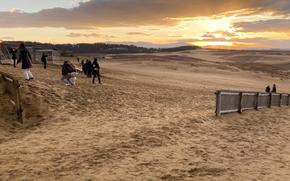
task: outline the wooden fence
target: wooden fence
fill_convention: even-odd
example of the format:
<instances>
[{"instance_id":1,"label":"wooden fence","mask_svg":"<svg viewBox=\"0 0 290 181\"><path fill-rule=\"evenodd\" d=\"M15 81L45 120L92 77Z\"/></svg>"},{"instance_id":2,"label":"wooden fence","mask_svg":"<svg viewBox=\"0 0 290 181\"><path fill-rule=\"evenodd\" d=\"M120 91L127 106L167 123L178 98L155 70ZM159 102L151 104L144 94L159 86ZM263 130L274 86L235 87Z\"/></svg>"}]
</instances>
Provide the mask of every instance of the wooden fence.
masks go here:
<instances>
[{"instance_id":1,"label":"wooden fence","mask_svg":"<svg viewBox=\"0 0 290 181\"><path fill-rule=\"evenodd\" d=\"M247 92L231 91L221 90L216 92L216 116L220 116L227 113L237 112L241 113L246 110L251 110L255 109L258 110L264 108L270 108L273 106L289 106L290 102L290 95L288 94L269 93L261 92Z\"/></svg>"},{"instance_id":2,"label":"wooden fence","mask_svg":"<svg viewBox=\"0 0 290 181\"><path fill-rule=\"evenodd\" d=\"M22 112L23 112L21 98L20 90L20 86L19 82L15 78L8 74L1 72L0 73L0 81L2 85L1 87L5 90L2 91L10 97L10 101L13 105L15 108L17 114L18 120L22 123L23 123L23 119Z\"/></svg>"}]
</instances>

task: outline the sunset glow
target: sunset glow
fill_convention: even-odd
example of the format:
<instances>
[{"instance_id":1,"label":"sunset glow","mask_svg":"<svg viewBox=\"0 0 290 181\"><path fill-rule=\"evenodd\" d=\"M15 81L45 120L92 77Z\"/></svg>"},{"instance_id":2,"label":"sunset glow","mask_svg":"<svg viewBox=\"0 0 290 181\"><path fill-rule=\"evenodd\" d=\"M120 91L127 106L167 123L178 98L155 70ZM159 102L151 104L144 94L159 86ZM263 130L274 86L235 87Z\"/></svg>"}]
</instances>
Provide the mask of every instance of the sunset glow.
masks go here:
<instances>
[{"instance_id":1,"label":"sunset glow","mask_svg":"<svg viewBox=\"0 0 290 181\"><path fill-rule=\"evenodd\" d=\"M156 1L150 0L145 2L134 0L127 0L121 1L111 0L99 1L101 0L72 1L68 4L63 1L39 1L30 7L26 6L18 7L20 0L12 1L1 1L0 16L0 39L5 40L11 40L34 41L54 43L89 43L102 42L140 44L144 43L144 47L148 44L160 45L181 44L179 45L194 44L201 46L222 46L236 48L251 48L273 48L290 49L290 14L288 14L288 10L284 10L285 2L281 3L275 1L271 1L266 5L260 1L253 1L253 3L243 3L234 0L230 3L222 2L218 3L212 0L201 1L199 6L194 0L190 0L183 4L178 4L176 0L170 1L160 0ZM27 2L35 2L35 0L27 0ZM162 4L165 9L157 6ZM157 11L150 11L150 8ZM290 2L285 4L290 6Z\"/></svg>"}]
</instances>

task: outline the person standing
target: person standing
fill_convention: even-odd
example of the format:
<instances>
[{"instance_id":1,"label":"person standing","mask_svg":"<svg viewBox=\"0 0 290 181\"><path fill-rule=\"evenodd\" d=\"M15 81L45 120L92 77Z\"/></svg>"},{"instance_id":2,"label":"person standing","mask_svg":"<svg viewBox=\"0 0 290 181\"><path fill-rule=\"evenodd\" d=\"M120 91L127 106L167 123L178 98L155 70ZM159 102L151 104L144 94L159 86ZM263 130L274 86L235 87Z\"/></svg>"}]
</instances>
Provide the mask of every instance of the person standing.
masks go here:
<instances>
[{"instance_id":1,"label":"person standing","mask_svg":"<svg viewBox=\"0 0 290 181\"><path fill-rule=\"evenodd\" d=\"M17 64L16 59L17 61L17 55L16 57L17 50L13 48L12 47L10 51L12 56L13 62L13 66L16 67L16 62Z\"/></svg>"},{"instance_id":2,"label":"person standing","mask_svg":"<svg viewBox=\"0 0 290 181\"><path fill-rule=\"evenodd\" d=\"M271 92L273 93L277 93L277 89L275 84L273 84L272 91Z\"/></svg>"},{"instance_id":3,"label":"person standing","mask_svg":"<svg viewBox=\"0 0 290 181\"><path fill-rule=\"evenodd\" d=\"M88 78L91 78L92 76L92 62L89 60L87 60L85 65L86 73L88 74L86 74Z\"/></svg>"},{"instance_id":4,"label":"person standing","mask_svg":"<svg viewBox=\"0 0 290 181\"><path fill-rule=\"evenodd\" d=\"M30 70L32 67L32 60L31 55L25 46L25 44L24 43L20 43L19 48L19 55L17 63L23 62L22 63L22 68L24 72L24 76L25 80L29 81L33 79L34 79L34 77Z\"/></svg>"},{"instance_id":5,"label":"person standing","mask_svg":"<svg viewBox=\"0 0 290 181\"><path fill-rule=\"evenodd\" d=\"M47 67L47 58L48 56L43 53L41 59L42 63L43 61L44 69L48 68Z\"/></svg>"},{"instance_id":6,"label":"person standing","mask_svg":"<svg viewBox=\"0 0 290 181\"><path fill-rule=\"evenodd\" d=\"M272 92L271 91L271 90L270 86L267 86L265 91L268 93Z\"/></svg>"},{"instance_id":7,"label":"person standing","mask_svg":"<svg viewBox=\"0 0 290 181\"><path fill-rule=\"evenodd\" d=\"M93 73L93 78L92 83L95 84L95 80L96 76L98 77L98 81L100 85L101 83L100 72L100 68L97 58L95 58L92 65Z\"/></svg>"}]
</instances>

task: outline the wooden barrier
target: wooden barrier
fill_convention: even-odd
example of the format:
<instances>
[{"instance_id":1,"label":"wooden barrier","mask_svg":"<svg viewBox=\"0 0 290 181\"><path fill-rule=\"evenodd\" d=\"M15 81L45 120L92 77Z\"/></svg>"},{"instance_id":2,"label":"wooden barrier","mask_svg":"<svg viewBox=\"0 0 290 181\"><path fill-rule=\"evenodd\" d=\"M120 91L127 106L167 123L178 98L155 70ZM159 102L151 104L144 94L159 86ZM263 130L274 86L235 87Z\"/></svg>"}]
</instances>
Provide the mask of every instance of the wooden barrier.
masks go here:
<instances>
[{"instance_id":1,"label":"wooden barrier","mask_svg":"<svg viewBox=\"0 0 290 181\"><path fill-rule=\"evenodd\" d=\"M23 112L21 98L20 90L20 86L19 82L15 78L8 74L1 72L0 71L1 80L4 85L3 86L3 92L9 96L10 97L10 101L13 105L15 107L18 119L21 123L23 123L23 119L22 112Z\"/></svg>"},{"instance_id":2,"label":"wooden barrier","mask_svg":"<svg viewBox=\"0 0 290 181\"><path fill-rule=\"evenodd\" d=\"M284 106L289 106L290 104L290 95L288 94L269 93L261 92L244 92L234 91L220 90L216 92L216 116L220 116L227 113L237 112L241 113L246 110L251 110L255 109L257 110L268 107L270 108L273 106L279 107Z\"/></svg>"}]
</instances>

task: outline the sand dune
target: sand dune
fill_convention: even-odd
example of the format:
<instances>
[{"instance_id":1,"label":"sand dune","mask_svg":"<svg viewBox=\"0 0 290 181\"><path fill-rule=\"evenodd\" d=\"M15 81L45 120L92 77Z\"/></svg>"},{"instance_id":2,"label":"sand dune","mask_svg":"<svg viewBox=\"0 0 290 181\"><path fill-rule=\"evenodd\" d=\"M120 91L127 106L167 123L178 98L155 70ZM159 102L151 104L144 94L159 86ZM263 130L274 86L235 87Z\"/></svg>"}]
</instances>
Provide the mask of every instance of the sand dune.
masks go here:
<instances>
[{"instance_id":1,"label":"sand dune","mask_svg":"<svg viewBox=\"0 0 290 181\"><path fill-rule=\"evenodd\" d=\"M60 66L49 66L49 70L44 70L37 64L32 70L36 78L33 82L22 82L25 97L26 123L23 127L16 123L11 106L5 104L7 97L1 95L0 142L0 180L167 180L290 180L290 109L286 107L246 112L242 114L230 114L217 119L214 114L215 104L215 89L226 89L262 91L267 84L277 83L279 92L290 92L288 77L275 74L263 66L272 62L262 63L262 71L244 68L238 65L240 60L228 58L225 52L201 52L196 53L143 55L120 55L101 62L104 85L92 85L90 80L80 75L75 88L67 87L60 82ZM21 70L6 66L0 66L0 70L9 72L21 79Z\"/></svg>"}]
</instances>

